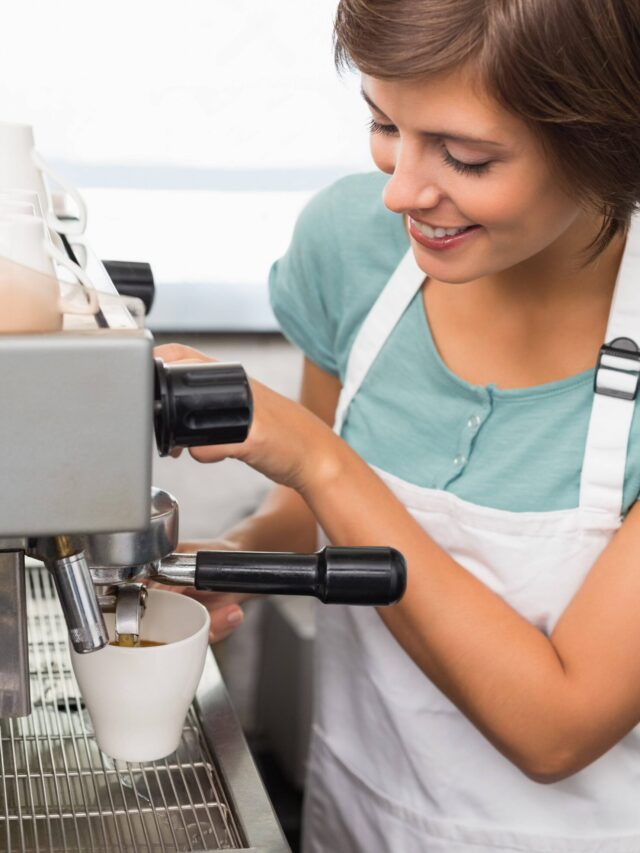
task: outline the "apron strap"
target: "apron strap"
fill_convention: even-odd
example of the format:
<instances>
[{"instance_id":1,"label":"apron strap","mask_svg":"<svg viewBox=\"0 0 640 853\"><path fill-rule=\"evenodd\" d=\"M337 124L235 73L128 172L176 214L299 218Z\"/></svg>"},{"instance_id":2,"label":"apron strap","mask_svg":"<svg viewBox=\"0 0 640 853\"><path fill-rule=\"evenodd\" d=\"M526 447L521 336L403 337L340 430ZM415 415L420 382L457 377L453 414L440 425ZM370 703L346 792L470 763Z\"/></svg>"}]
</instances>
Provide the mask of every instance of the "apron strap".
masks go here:
<instances>
[{"instance_id":1,"label":"apron strap","mask_svg":"<svg viewBox=\"0 0 640 853\"><path fill-rule=\"evenodd\" d=\"M335 415L334 432L340 434L350 404L363 382L371 366L398 322L425 280L426 275L417 264L412 249L408 250L396 268L365 319L356 336L349 355L344 382Z\"/></svg>"},{"instance_id":2,"label":"apron strap","mask_svg":"<svg viewBox=\"0 0 640 853\"><path fill-rule=\"evenodd\" d=\"M602 347L595 374L594 395L582 468L579 503L581 507L621 514L628 443L640 378L640 214L632 219L614 293L606 334L607 344ZM426 278L410 249L403 257L358 331L348 359L344 383L336 411L334 430L340 435L349 406L386 341Z\"/></svg>"},{"instance_id":3,"label":"apron strap","mask_svg":"<svg viewBox=\"0 0 640 853\"><path fill-rule=\"evenodd\" d=\"M619 517L622 511L624 484L629 439L640 377L640 216L632 219L613 297L606 335L606 344L601 348L594 379L594 396L586 443L580 486L580 507L609 511Z\"/></svg>"}]
</instances>

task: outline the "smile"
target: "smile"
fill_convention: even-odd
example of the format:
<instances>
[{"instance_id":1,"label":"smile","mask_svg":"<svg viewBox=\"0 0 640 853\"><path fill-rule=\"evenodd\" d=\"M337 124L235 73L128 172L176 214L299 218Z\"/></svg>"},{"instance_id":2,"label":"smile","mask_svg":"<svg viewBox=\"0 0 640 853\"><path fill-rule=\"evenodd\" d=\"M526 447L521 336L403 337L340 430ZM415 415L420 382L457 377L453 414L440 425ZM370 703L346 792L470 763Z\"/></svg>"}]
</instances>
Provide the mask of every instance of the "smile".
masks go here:
<instances>
[{"instance_id":1,"label":"smile","mask_svg":"<svg viewBox=\"0 0 640 853\"><path fill-rule=\"evenodd\" d=\"M444 228L445 227L433 227L424 223L418 222L408 216L409 232L412 238L421 245L429 249L438 250L452 249L467 243L481 229L480 225Z\"/></svg>"},{"instance_id":2,"label":"smile","mask_svg":"<svg viewBox=\"0 0 640 853\"><path fill-rule=\"evenodd\" d=\"M475 226L449 227L433 227L425 223L410 219L411 222L421 233L430 238L441 238L445 236L453 236Z\"/></svg>"}]
</instances>

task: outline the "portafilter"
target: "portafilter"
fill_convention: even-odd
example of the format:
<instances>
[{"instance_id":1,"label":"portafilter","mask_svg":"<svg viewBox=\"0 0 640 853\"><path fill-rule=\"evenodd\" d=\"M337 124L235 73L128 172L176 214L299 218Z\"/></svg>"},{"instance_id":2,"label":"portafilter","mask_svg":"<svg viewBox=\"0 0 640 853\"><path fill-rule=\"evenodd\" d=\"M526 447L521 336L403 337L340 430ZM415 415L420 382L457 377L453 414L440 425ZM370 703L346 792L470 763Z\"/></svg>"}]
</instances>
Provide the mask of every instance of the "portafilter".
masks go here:
<instances>
[{"instance_id":1,"label":"portafilter","mask_svg":"<svg viewBox=\"0 0 640 853\"><path fill-rule=\"evenodd\" d=\"M150 580L170 585L189 586L205 591L314 596L325 604L388 605L400 600L406 585L406 566L402 556L396 549L381 547L326 547L313 554L235 551L231 550L201 551L191 554L174 552L178 542L178 502L164 490L152 489L150 525L145 531L91 534L80 538L102 609L116 613L116 634L137 640L145 607L146 591L143 581Z\"/></svg>"}]
</instances>

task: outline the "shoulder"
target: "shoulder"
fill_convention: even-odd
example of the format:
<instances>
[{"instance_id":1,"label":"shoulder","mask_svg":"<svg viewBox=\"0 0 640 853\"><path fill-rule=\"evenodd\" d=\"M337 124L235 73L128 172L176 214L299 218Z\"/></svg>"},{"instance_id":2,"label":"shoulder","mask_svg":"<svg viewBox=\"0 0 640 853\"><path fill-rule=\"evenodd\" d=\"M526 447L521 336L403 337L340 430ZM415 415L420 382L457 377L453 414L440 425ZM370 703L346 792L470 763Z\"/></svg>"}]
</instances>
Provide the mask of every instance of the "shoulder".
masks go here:
<instances>
[{"instance_id":1,"label":"shoulder","mask_svg":"<svg viewBox=\"0 0 640 853\"><path fill-rule=\"evenodd\" d=\"M317 364L336 375L341 372L350 341L409 245L402 218L385 208L381 195L388 176L378 172L346 176L318 192L306 205L298 217L288 250L271 268L269 279L271 305L283 332Z\"/></svg>"},{"instance_id":2,"label":"shoulder","mask_svg":"<svg viewBox=\"0 0 640 853\"><path fill-rule=\"evenodd\" d=\"M339 179L316 194L312 202L320 205L325 204L335 206L333 211L346 217L376 215L386 210L382 200L382 193L389 176L378 171L372 172L351 174Z\"/></svg>"},{"instance_id":3,"label":"shoulder","mask_svg":"<svg viewBox=\"0 0 640 853\"><path fill-rule=\"evenodd\" d=\"M407 242L401 217L391 212L384 206L382 195L388 177L380 172L347 175L320 191L309 201L299 217L295 235L308 239L310 244L316 243L325 236L330 236L341 250L348 250L348 257L361 252L369 254L374 247L380 245L392 253L403 246L406 251Z\"/></svg>"}]
</instances>

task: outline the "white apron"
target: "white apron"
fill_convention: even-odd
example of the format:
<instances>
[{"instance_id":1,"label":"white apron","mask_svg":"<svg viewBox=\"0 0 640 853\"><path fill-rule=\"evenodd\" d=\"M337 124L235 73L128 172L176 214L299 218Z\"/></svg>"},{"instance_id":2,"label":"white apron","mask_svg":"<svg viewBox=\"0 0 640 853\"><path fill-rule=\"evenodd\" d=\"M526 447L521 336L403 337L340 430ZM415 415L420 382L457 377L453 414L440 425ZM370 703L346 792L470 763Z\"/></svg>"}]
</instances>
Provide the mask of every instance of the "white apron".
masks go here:
<instances>
[{"instance_id":1,"label":"white apron","mask_svg":"<svg viewBox=\"0 0 640 853\"><path fill-rule=\"evenodd\" d=\"M640 728L635 729L595 763L562 782L545 785L533 782L501 755L429 680L402 649L373 608L334 606L319 609L314 690L315 713L305 801L304 853L532 853L640 853ZM471 504L447 492L420 487L375 469L425 531L459 563L504 599L525 618L549 634L598 557L620 527L627 445L639 372L638 361L616 350L601 355L582 471L579 507L551 512L510 512ZM350 353L344 387L338 406L335 429L340 432L350 404L372 364L425 278L410 252L402 260L361 327ZM613 299L606 341L627 337L640 342L640 221L632 224Z\"/></svg>"}]
</instances>

